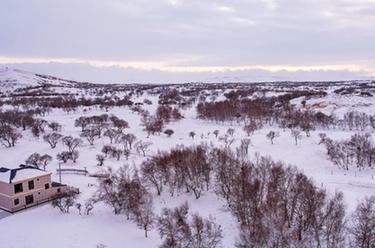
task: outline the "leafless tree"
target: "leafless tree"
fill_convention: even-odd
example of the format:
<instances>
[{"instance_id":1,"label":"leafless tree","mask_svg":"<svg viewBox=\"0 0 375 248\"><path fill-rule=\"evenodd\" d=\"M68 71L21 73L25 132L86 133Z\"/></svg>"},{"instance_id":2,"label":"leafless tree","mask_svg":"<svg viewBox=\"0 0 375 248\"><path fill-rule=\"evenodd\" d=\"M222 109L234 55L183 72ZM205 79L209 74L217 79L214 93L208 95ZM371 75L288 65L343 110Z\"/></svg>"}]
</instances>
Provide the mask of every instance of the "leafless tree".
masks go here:
<instances>
[{"instance_id":1,"label":"leafless tree","mask_svg":"<svg viewBox=\"0 0 375 248\"><path fill-rule=\"evenodd\" d=\"M90 120L88 117L84 117L82 116L75 120L75 126L77 127L81 127L81 129L82 133L85 129L88 124L89 126Z\"/></svg>"},{"instance_id":2,"label":"leafless tree","mask_svg":"<svg viewBox=\"0 0 375 248\"><path fill-rule=\"evenodd\" d=\"M153 227L155 220L155 215L153 211L153 200L152 195L148 194L147 194L142 197L143 198L140 205L134 210L135 220L138 226L144 230L145 236L147 239L148 235L148 231L150 231Z\"/></svg>"},{"instance_id":3,"label":"leafless tree","mask_svg":"<svg viewBox=\"0 0 375 248\"><path fill-rule=\"evenodd\" d=\"M48 134L47 134L43 136L44 141L45 141L49 144L52 149L56 148L56 146L58 142L62 137L62 135L58 133L54 133L56 132Z\"/></svg>"},{"instance_id":4,"label":"leafless tree","mask_svg":"<svg viewBox=\"0 0 375 248\"><path fill-rule=\"evenodd\" d=\"M189 134L189 138L190 136L193 140L196 134L194 131L190 131Z\"/></svg>"},{"instance_id":5,"label":"leafless tree","mask_svg":"<svg viewBox=\"0 0 375 248\"><path fill-rule=\"evenodd\" d=\"M279 137L279 133L274 131L270 131L267 135L267 137L271 142L272 145L274 140L276 137Z\"/></svg>"},{"instance_id":6,"label":"leafless tree","mask_svg":"<svg viewBox=\"0 0 375 248\"><path fill-rule=\"evenodd\" d=\"M71 136L66 136L62 138L62 140L63 144L67 146L69 151L70 152L72 153L77 147L78 146L82 143L82 140L78 138L74 138Z\"/></svg>"},{"instance_id":7,"label":"leafless tree","mask_svg":"<svg viewBox=\"0 0 375 248\"><path fill-rule=\"evenodd\" d=\"M51 201L51 203L52 207L57 208L62 212L65 213L69 213L70 207L73 207L75 204L77 196L74 192L66 191L68 192L63 192L58 194L55 199Z\"/></svg>"},{"instance_id":8,"label":"leafless tree","mask_svg":"<svg viewBox=\"0 0 375 248\"><path fill-rule=\"evenodd\" d=\"M9 147L14 147L18 140L22 138L22 134L21 134L14 128L9 125L5 125L0 125L0 142L6 147L11 148Z\"/></svg>"},{"instance_id":9,"label":"leafless tree","mask_svg":"<svg viewBox=\"0 0 375 248\"><path fill-rule=\"evenodd\" d=\"M352 247L371 248L375 246L375 231L374 233L375 227L375 197L368 197L363 200L357 207L352 217L353 221L351 231L353 238L352 242L353 242Z\"/></svg>"},{"instance_id":10,"label":"leafless tree","mask_svg":"<svg viewBox=\"0 0 375 248\"><path fill-rule=\"evenodd\" d=\"M235 129L231 128L230 127L227 131L227 133L228 135L233 137L234 133L235 133Z\"/></svg>"},{"instance_id":11,"label":"leafless tree","mask_svg":"<svg viewBox=\"0 0 375 248\"><path fill-rule=\"evenodd\" d=\"M214 130L213 133L215 136L217 138L219 134L219 130Z\"/></svg>"},{"instance_id":12,"label":"leafless tree","mask_svg":"<svg viewBox=\"0 0 375 248\"><path fill-rule=\"evenodd\" d=\"M291 135L294 139L295 141L295 145L299 144L298 143L298 140L302 138L301 133L299 130L295 129L291 129Z\"/></svg>"},{"instance_id":13,"label":"leafless tree","mask_svg":"<svg viewBox=\"0 0 375 248\"><path fill-rule=\"evenodd\" d=\"M103 166L104 160L105 162L105 157L104 156L99 154L99 155L96 156L96 160L98 161L98 166Z\"/></svg>"},{"instance_id":14,"label":"leafless tree","mask_svg":"<svg viewBox=\"0 0 375 248\"><path fill-rule=\"evenodd\" d=\"M135 143L135 146L138 153L142 153L144 157L145 155L146 157L146 153L149 149L149 148L152 144L152 142L145 142L141 140L139 140L139 141Z\"/></svg>"},{"instance_id":15,"label":"leafless tree","mask_svg":"<svg viewBox=\"0 0 375 248\"><path fill-rule=\"evenodd\" d=\"M127 134L122 135L121 140L122 141L124 145L124 150L127 147L130 151L132 148L133 144L137 139L135 135L131 133L127 133Z\"/></svg>"},{"instance_id":16,"label":"leafless tree","mask_svg":"<svg viewBox=\"0 0 375 248\"><path fill-rule=\"evenodd\" d=\"M108 128L104 133L103 136L105 136L109 138L111 145L115 139L116 142L120 136L121 135L123 134L122 131L117 130L112 128Z\"/></svg>"},{"instance_id":17,"label":"leafless tree","mask_svg":"<svg viewBox=\"0 0 375 248\"><path fill-rule=\"evenodd\" d=\"M234 142L235 141L234 138L227 136L229 135L226 135L222 136L218 139L224 143L225 148L229 148Z\"/></svg>"},{"instance_id":18,"label":"leafless tree","mask_svg":"<svg viewBox=\"0 0 375 248\"><path fill-rule=\"evenodd\" d=\"M159 234L163 241L161 248L169 248L173 247L178 248L182 247L203 248L216 248L221 247L222 233L221 227L214 222L212 218L204 219L196 214L192 215L190 222L188 214L189 209L187 203L173 209L163 209L162 214L158 219L157 227Z\"/></svg>"},{"instance_id":19,"label":"leafless tree","mask_svg":"<svg viewBox=\"0 0 375 248\"><path fill-rule=\"evenodd\" d=\"M57 132L61 131L62 127L59 123L55 122L50 122L48 125L48 126L53 132Z\"/></svg>"},{"instance_id":20,"label":"leafless tree","mask_svg":"<svg viewBox=\"0 0 375 248\"><path fill-rule=\"evenodd\" d=\"M71 153L67 151L63 151L63 152L57 154L56 156L57 160L61 161L65 163L70 159L71 159Z\"/></svg>"},{"instance_id":21,"label":"leafless tree","mask_svg":"<svg viewBox=\"0 0 375 248\"><path fill-rule=\"evenodd\" d=\"M90 145L94 145L95 138L99 137L99 130L96 126L92 126L87 128L79 135L84 138L88 141Z\"/></svg>"}]
</instances>

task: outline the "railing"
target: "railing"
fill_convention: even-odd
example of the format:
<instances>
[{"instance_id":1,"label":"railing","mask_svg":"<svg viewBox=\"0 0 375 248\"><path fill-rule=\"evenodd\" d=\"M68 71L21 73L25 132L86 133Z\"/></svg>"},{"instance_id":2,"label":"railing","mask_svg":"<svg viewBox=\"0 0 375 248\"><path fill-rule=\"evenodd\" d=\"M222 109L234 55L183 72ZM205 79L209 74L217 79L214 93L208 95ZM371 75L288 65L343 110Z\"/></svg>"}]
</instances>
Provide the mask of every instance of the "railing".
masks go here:
<instances>
[{"instance_id":1,"label":"railing","mask_svg":"<svg viewBox=\"0 0 375 248\"><path fill-rule=\"evenodd\" d=\"M80 174L84 174L86 177L87 173L88 175L89 173L86 168L84 169L77 169L65 168L63 169L56 169L56 170L58 174L61 173L67 173Z\"/></svg>"}]
</instances>

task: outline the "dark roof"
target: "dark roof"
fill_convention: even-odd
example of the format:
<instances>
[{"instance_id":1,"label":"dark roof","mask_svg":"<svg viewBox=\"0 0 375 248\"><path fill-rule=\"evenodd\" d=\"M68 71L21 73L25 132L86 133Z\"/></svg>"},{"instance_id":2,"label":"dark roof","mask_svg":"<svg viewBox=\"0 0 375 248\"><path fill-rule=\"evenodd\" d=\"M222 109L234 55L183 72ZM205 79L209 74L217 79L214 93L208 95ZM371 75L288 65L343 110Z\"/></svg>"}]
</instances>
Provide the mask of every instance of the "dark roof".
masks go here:
<instances>
[{"instance_id":1,"label":"dark roof","mask_svg":"<svg viewBox=\"0 0 375 248\"><path fill-rule=\"evenodd\" d=\"M53 182L52 181L51 186L54 187L66 186L66 184L62 184L57 182Z\"/></svg>"},{"instance_id":2,"label":"dark roof","mask_svg":"<svg viewBox=\"0 0 375 248\"><path fill-rule=\"evenodd\" d=\"M10 169L4 167L0 167L0 173L4 173L10 170Z\"/></svg>"},{"instance_id":3,"label":"dark roof","mask_svg":"<svg viewBox=\"0 0 375 248\"><path fill-rule=\"evenodd\" d=\"M12 169L7 168L3 167L0 168L0 173L6 173L10 171L9 176L9 181L8 179L6 180L10 183L12 183L12 181L16 176L18 171L24 170L27 169L42 171L42 170L32 166L28 165L21 164L18 168Z\"/></svg>"}]
</instances>

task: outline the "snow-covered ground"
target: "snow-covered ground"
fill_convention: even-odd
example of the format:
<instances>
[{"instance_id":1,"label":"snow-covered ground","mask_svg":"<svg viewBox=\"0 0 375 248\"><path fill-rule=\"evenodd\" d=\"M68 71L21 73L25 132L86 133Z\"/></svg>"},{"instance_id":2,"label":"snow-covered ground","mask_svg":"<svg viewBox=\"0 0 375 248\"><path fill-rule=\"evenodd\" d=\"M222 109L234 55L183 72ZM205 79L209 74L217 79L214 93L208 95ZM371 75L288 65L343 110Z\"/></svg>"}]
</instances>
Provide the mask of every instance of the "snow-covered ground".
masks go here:
<instances>
[{"instance_id":1,"label":"snow-covered ground","mask_svg":"<svg viewBox=\"0 0 375 248\"><path fill-rule=\"evenodd\" d=\"M132 222L121 216L114 215L109 207L99 203L95 205L91 216L81 215L73 208L70 214L64 214L47 204L11 215L0 220L0 248L59 247L95 247L101 244L108 248L133 247L144 248L157 247L160 243L159 235L155 230L151 231L148 238L144 238L144 233ZM316 130L311 132L310 138L305 136L295 145L289 131L284 131L276 127L265 127L251 135L250 157L256 152L295 166L314 180L317 185L325 188L331 193L338 191L343 192L348 214L354 209L360 199L375 193L375 171L371 169L343 171L331 163L326 156L326 150L323 145L319 145L319 133L327 132L328 137L337 140L349 138L353 133L348 131ZM234 123L217 123L196 119L195 107L190 108L183 112L185 118L177 122L171 122L166 128L174 129L174 133L170 138L163 134L147 137L138 114L134 113L127 107L117 107L109 110L108 114L113 114L129 122L130 128L125 132L135 134L138 140L151 141L152 145L147 154L151 155L163 150L167 150L181 144L186 146L203 143L219 146L223 145L213 134L213 130L219 130L220 134L225 134L228 128L234 128L236 141L232 146L237 147L241 139L247 137L241 126ZM167 192L154 198L155 213L159 213L163 207L175 207L188 200L191 213L198 213L204 216L213 216L222 227L224 236L223 247L233 247L238 234L238 224L225 206L225 202L212 192L205 192L197 201L193 195L182 194L171 197ZM34 152L51 155L54 159L48 166L47 170L53 172L53 180L58 181L56 155L65 149L61 143L54 150L45 142L32 136L30 131L22 131L23 138L14 148L0 147L0 166L15 168ZM367 112L373 111L374 98L352 98L327 96L323 98L309 100L307 104L311 105L322 102L327 114L357 109L354 104L359 104ZM48 121L55 121L62 124L62 134L79 138L80 128L74 126L74 122L78 117L104 114L104 110L95 107L91 107L68 113L55 109L44 118ZM102 146L110 143L107 137L101 137L92 147L86 140L79 148L80 156L76 164L71 163L63 164L63 168L86 168L91 174L100 171L101 167L97 166L96 155L100 154ZM62 177L63 183L80 188L81 192L78 201L82 202L91 197L95 190L96 179L88 176L67 174ZM124 165L137 168L146 158L133 151L128 160L122 157L120 161L108 158L103 165L118 168ZM158 100L157 96L146 96L153 104L143 106L152 113L156 110ZM272 145L265 135L271 130L278 131L280 135ZM197 134L193 140L188 134L191 130ZM292 101L297 105L304 99L298 98ZM136 100L142 102L145 97ZM3 106L4 109L12 106Z\"/></svg>"}]
</instances>

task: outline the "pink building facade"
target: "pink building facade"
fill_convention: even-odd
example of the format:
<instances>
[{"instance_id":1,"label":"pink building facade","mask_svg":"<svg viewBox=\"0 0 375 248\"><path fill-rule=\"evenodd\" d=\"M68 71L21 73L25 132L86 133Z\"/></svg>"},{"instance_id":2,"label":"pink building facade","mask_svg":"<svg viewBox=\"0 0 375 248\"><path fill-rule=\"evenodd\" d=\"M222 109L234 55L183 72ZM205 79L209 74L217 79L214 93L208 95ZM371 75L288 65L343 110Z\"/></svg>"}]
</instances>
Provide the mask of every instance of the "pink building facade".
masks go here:
<instances>
[{"instance_id":1,"label":"pink building facade","mask_svg":"<svg viewBox=\"0 0 375 248\"><path fill-rule=\"evenodd\" d=\"M14 169L10 169L2 167L0 169L0 209L2 209L10 212L14 212L49 201L56 197L57 193L65 191L67 186L57 183L51 181L51 172L46 172L30 166L21 165L19 168Z\"/></svg>"}]
</instances>

